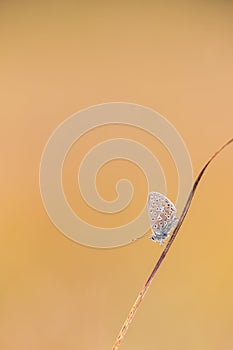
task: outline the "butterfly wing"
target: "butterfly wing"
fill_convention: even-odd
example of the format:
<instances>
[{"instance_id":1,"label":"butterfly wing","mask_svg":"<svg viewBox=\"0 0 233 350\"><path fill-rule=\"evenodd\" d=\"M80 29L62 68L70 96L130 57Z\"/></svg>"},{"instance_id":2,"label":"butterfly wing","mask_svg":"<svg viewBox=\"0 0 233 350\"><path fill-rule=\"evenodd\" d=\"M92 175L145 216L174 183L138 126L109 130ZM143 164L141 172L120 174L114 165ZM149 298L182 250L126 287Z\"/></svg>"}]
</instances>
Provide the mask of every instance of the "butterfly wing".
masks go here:
<instances>
[{"instance_id":1,"label":"butterfly wing","mask_svg":"<svg viewBox=\"0 0 233 350\"><path fill-rule=\"evenodd\" d=\"M169 233L173 227L174 227L178 220L176 216L177 211L174 205L167 197L160 193L156 192L150 192L148 199L148 213L153 234L151 238L155 241L163 242L169 235Z\"/></svg>"}]
</instances>

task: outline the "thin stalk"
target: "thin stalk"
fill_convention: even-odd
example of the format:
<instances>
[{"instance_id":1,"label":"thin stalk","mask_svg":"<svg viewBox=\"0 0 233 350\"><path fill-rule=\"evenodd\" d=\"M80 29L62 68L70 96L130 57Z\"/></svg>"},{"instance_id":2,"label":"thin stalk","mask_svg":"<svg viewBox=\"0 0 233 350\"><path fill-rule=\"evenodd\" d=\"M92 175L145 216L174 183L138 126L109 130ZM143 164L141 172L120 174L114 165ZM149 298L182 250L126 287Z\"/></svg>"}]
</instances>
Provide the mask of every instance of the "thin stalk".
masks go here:
<instances>
[{"instance_id":1,"label":"thin stalk","mask_svg":"<svg viewBox=\"0 0 233 350\"><path fill-rule=\"evenodd\" d=\"M214 153L202 169L196 179L189 195L187 201L176 226L170 238L161 255L155 265L153 270L139 294L128 315L123 325L113 346L111 350L118 350L121 343L128 329L130 324L134 317L141 303L151 284L153 279L161 264L164 260L182 224L191 204L192 200L198 184L200 181L205 171L208 166L217 155L227 146L233 142L233 138L227 142L219 149Z\"/></svg>"}]
</instances>

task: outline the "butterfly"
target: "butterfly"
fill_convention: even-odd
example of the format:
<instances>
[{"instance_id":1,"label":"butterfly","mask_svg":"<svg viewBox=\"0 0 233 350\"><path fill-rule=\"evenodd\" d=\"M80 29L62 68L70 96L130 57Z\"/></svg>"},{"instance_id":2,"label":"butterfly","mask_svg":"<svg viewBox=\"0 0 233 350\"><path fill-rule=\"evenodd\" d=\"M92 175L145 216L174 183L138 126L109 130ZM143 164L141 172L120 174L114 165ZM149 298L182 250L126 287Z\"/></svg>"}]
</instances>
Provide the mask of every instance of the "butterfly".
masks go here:
<instances>
[{"instance_id":1,"label":"butterfly","mask_svg":"<svg viewBox=\"0 0 233 350\"><path fill-rule=\"evenodd\" d=\"M148 212L150 220L152 232L153 232L152 236L149 238L153 241L158 241L162 245L168 236L169 238L169 233L171 230L177 223L179 219L176 215L177 210L173 203L166 197L162 194L157 192L150 192L148 199Z\"/></svg>"}]
</instances>

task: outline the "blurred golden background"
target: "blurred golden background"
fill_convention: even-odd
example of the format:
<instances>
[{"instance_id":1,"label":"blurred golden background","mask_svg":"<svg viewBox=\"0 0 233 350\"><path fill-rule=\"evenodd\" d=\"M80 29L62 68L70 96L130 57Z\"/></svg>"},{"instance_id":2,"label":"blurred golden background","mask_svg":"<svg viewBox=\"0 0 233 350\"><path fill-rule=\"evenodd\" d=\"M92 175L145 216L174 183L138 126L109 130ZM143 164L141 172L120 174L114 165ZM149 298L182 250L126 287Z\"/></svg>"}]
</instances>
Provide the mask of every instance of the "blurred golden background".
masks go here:
<instances>
[{"instance_id":1,"label":"blurred golden background","mask_svg":"<svg viewBox=\"0 0 233 350\"><path fill-rule=\"evenodd\" d=\"M131 102L147 106L159 112L173 124L184 139L191 156L195 175L211 154L223 143L233 136L233 4L229 1L167 1L84 2L76 1L4 1L0 1L1 92L1 180L0 291L0 349L5 350L16 350L110 349L130 308L161 252L161 246L144 239L127 246L109 250L89 248L73 242L60 233L50 221L42 205L39 189L39 167L42 151L53 130L70 115L91 105L113 101ZM191 208L177 239L136 316L122 345L122 350L156 349L229 350L233 348L233 281L232 277L233 261L232 253L233 239L231 222L233 189L233 147L229 146L215 161L208 170L196 194ZM117 172L133 181L135 188L134 206L138 210L145 186L143 176L139 173L135 178L135 166L119 162L100 174L97 183L106 199L114 198L114 179L105 185L111 174ZM170 198L175 197L177 189L177 173L165 149L155 139L150 145L165 170ZM80 160L77 146L70 151L65 169L64 183L68 197L76 210L73 172ZM133 139L135 130L118 127L111 131L117 135L128 132ZM96 130L96 137L109 137L109 129ZM144 134L137 131L137 138L147 138ZM82 152L90 140L86 136ZM102 217L95 222L101 226Z\"/></svg>"}]
</instances>

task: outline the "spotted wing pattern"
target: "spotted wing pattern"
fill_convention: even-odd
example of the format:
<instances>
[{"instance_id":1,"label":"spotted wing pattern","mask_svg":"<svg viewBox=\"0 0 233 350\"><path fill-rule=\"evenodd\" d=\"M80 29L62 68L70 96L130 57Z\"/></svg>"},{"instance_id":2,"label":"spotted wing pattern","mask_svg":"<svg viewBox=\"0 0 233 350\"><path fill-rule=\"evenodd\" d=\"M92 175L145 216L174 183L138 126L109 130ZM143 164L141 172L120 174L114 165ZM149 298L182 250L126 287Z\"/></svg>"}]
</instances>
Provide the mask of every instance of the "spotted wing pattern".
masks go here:
<instances>
[{"instance_id":1,"label":"spotted wing pattern","mask_svg":"<svg viewBox=\"0 0 233 350\"><path fill-rule=\"evenodd\" d=\"M150 220L152 231L153 233L151 237L151 240L160 242L161 245L169 235L169 233L173 227L174 227L178 220L176 216L177 211L173 203L166 197L164 195L157 192L150 192L148 200L148 212Z\"/></svg>"}]
</instances>

